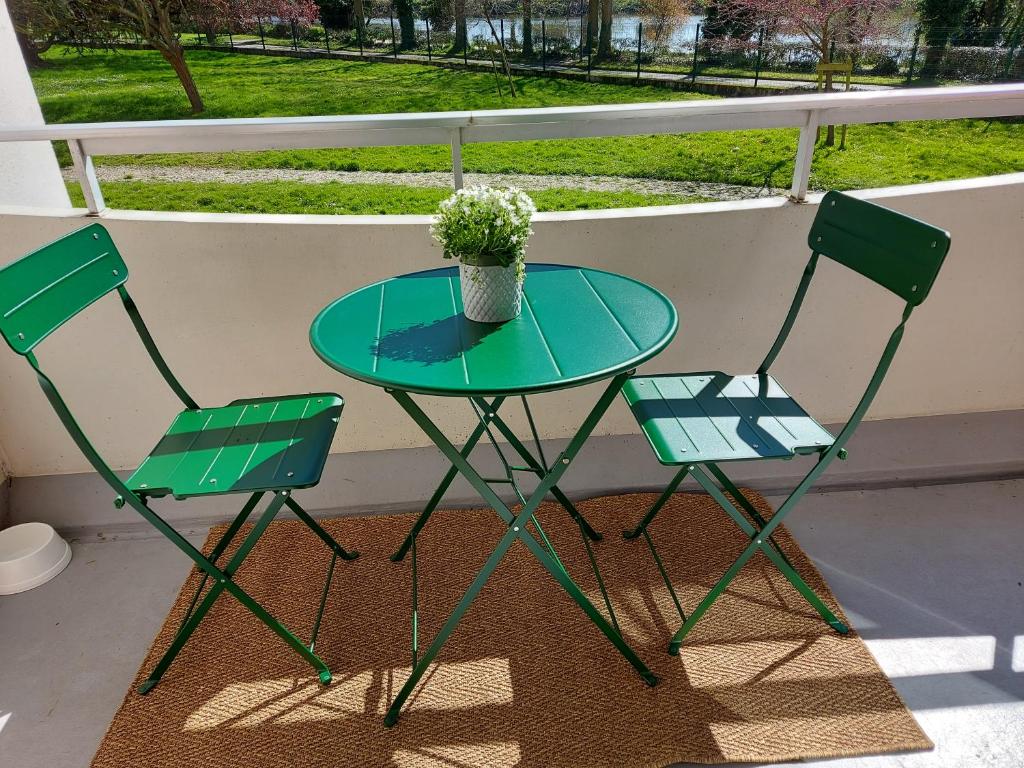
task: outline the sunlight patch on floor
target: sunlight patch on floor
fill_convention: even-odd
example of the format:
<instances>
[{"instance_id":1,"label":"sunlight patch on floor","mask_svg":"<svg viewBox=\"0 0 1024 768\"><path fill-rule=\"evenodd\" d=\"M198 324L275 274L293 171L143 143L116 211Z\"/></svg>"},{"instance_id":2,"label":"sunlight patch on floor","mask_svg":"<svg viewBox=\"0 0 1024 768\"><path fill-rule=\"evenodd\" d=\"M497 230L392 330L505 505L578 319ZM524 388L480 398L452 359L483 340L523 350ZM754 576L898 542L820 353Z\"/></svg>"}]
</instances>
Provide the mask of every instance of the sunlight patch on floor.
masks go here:
<instances>
[{"instance_id":1,"label":"sunlight patch on floor","mask_svg":"<svg viewBox=\"0 0 1024 768\"><path fill-rule=\"evenodd\" d=\"M184 726L185 731L208 730L223 726L237 728L251 728L270 722L284 724L341 718L364 713L366 693L373 681L373 671L368 671L351 676L334 680L329 687L322 686L316 677L286 678L238 683L227 686L188 717Z\"/></svg>"},{"instance_id":2,"label":"sunlight patch on floor","mask_svg":"<svg viewBox=\"0 0 1024 768\"><path fill-rule=\"evenodd\" d=\"M483 706L510 705L513 701L513 691L510 660L506 658L486 658L463 662L434 664L427 671L403 708L403 712L465 709ZM377 710L378 714L384 715L389 705L411 673L410 666L389 671Z\"/></svg>"},{"instance_id":3,"label":"sunlight patch on floor","mask_svg":"<svg viewBox=\"0 0 1024 768\"><path fill-rule=\"evenodd\" d=\"M867 640L866 643L885 673L893 678L929 675L987 671L992 670L995 664L996 638L988 636L889 638Z\"/></svg>"}]
</instances>

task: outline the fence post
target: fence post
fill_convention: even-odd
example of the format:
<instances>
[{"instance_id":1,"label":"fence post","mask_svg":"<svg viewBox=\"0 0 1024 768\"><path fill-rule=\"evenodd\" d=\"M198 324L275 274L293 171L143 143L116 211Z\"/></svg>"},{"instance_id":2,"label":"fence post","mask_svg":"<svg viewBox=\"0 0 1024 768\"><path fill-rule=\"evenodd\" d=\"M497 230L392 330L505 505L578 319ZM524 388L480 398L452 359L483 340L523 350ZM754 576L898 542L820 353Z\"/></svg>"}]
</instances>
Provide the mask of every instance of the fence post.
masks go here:
<instances>
[{"instance_id":1,"label":"fence post","mask_svg":"<svg viewBox=\"0 0 1024 768\"><path fill-rule=\"evenodd\" d=\"M76 176L81 187L87 208L92 215L97 215L106 207L94 168L92 157L84 153L80 141L68 139L67 143L73 163Z\"/></svg>"},{"instance_id":2,"label":"fence post","mask_svg":"<svg viewBox=\"0 0 1024 768\"><path fill-rule=\"evenodd\" d=\"M262 23L261 17L258 16L257 19L259 32L261 41L262 49L266 51L266 44L265 40L264 29Z\"/></svg>"},{"instance_id":3,"label":"fence post","mask_svg":"<svg viewBox=\"0 0 1024 768\"><path fill-rule=\"evenodd\" d=\"M922 27L918 26L915 30L914 41L911 54L907 78L906 82L909 84L913 78L916 61L918 50L920 32Z\"/></svg>"},{"instance_id":4,"label":"fence post","mask_svg":"<svg viewBox=\"0 0 1024 768\"><path fill-rule=\"evenodd\" d=\"M595 0L588 0L588 3L581 3L580 30L580 57L582 60L584 49L584 20L587 14L587 7L589 6L589 2L593 2ZM589 23L587 26L587 33L589 36Z\"/></svg>"},{"instance_id":5,"label":"fence post","mask_svg":"<svg viewBox=\"0 0 1024 768\"><path fill-rule=\"evenodd\" d=\"M695 37L693 61L691 76L694 83L697 75L699 43L701 29L701 25L699 22L696 26Z\"/></svg>"},{"instance_id":6,"label":"fence post","mask_svg":"<svg viewBox=\"0 0 1024 768\"><path fill-rule=\"evenodd\" d=\"M463 188L463 176L462 153L461 149L462 143L462 129L459 128L453 131L451 142L451 151L453 171L453 183L455 191Z\"/></svg>"},{"instance_id":7,"label":"fence post","mask_svg":"<svg viewBox=\"0 0 1024 768\"><path fill-rule=\"evenodd\" d=\"M397 60L398 53L394 21L393 3L389 7L389 13L391 30L391 34L393 46L393 58Z\"/></svg>"},{"instance_id":8,"label":"fence post","mask_svg":"<svg viewBox=\"0 0 1024 768\"><path fill-rule=\"evenodd\" d=\"M426 37L428 52L428 61L432 61L432 50L430 32L430 23L429 18L425 17L426 31Z\"/></svg>"},{"instance_id":9,"label":"fence post","mask_svg":"<svg viewBox=\"0 0 1024 768\"><path fill-rule=\"evenodd\" d=\"M764 37L764 27L762 26L759 31L757 54L755 69L754 87L756 88L758 84L760 70L762 63L762 48Z\"/></svg>"},{"instance_id":10,"label":"fence post","mask_svg":"<svg viewBox=\"0 0 1024 768\"><path fill-rule=\"evenodd\" d=\"M809 178L819 123L819 116L817 110L809 110L806 123L801 129L795 163L790 198L797 203L805 200L809 184Z\"/></svg>"},{"instance_id":11,"label":"fence post","mask_svg":"<svg viewBox=\"0 0 1024 768\"><path fill-rule=\"evenodd\" d=\"M642 21L639 21L637 31L637 54L636 59L637 77L637 81L639 81L641 74L642 37Z\"/></svg>"},{"instance_id":12,"label":"fence post","mask_svg":"<svg viewBox=\"0 0 1024 768\"><path fill-rule=\"evenodd\" d=\"M545 20L542 16L542 71L546 71L546 35Z\"/></svg>"}]
</instances>

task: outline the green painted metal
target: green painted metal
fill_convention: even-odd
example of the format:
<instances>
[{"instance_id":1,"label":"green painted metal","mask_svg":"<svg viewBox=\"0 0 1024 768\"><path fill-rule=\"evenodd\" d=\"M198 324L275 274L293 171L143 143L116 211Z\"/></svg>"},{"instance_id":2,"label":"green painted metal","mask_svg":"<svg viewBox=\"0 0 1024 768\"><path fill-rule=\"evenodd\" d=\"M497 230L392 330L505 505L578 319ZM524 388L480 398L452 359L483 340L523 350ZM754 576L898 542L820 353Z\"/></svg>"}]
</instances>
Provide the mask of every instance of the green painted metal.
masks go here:
<instances>
[{"instance_id":1,"label":"green painted metal","mask_svg":"<svg viewBox=\"0 0 1024 768\"><path fill-rule=\"evenodd\" d=\"M4 267L0 273L0 331L15 353L26 354L65 322L123 283L128 277L127 268L106 230L100 224L93 224L63 237Z\"/></svg>"},{"instance_id":2,"label":"green painted metal","mask_svg":"<svg viewBox=\"0 0 1024 768\"><path fill-rule=\"evenodd\" d=\"M407 392L396 389L388 389L392 396L507 525L507 530L451 614L413 668L410 675L392 702L385 717L385 726L394 726L402 707L479 592L515 541L523 541L531 552L637 671L650 686L658 680L609 622L589 600L553 554L528 531L527 524L531 522L536 526L534 512L541 501L572 463L604 413L621 390L630 373L622 373L612 379L602 396L566 447L553 463L551 471L545 475L517 514L513 513L463 455L444 435Z\"/></svg>"},{"instance_id":3,"label":"green painted metal","mask_svg":"<svg viewBox=\"0 0 1024 768\"><path fill-rule=\"evenodd\" d=\"M864 417L884 379L899 346L912 310L928 296L951 243L948 233L905 215L832 191L823 198L809 236L812 253L780 331L756 375L732 376L718 372L675 374L633 379L623 393L661 464L683 465L663 494L634 528L625 532L626 539L644 535L667 584L672 588L647 528L688 473L735 521L749 540L742 553L684 621L669 643L669 652L675 655L687 634L757 551L763 552L834 631L845 633L849 630L800 577L772 534L835 458L846 459L845 446ZM892 333L865 390L844 427L834 438L784 391L768 371L782 349L795 322L821 255L835 260L902 297L906 302L901 320ZM818 460L769 520L765 519L717 464L735 460L787 459L798 454L816 454ZM708 473L730 494L730 501Z\"/></svg>"},{"instance_id":4,"label":"green painted metal","mask_svg":"<svg viewBox=\"0 0 1024 768\"><path fill-rule=\"evenodd\" d=\"M165 434L128 480L127 485L132 491L151 497L171 495L179 499L202 495L262 491L284 488L307 488L318 484L343 406L343 400L335 394L322 394L235 401L225 407L182 411L174 420Z\"/></svg>"},{"instance_id":5,"label":"green painted metal","mask_svg":"<svg viewBox=\"0 0 1024 768\"><path fill-rule=\"evenodd\" d=\"M380 386L425 394L480 396L536 393L606 379L652 358L669 343L677 330L677 314L663 294L630 278L596 270L531 263L526 274L522 315L502 325L468 321L463 314L457 270L444 268L394 278L364 287L335 301L319 314L309 332L313 349L329 365L354 378Z\"/></svg>"},{"instance_id":6,"label":"green painted metal","mask_svg":"<svg viewBox=\"0 0 1024 768\"><path fill-rule=\"evenodd\" d=\"M78 448L116 495L115 504L132 508L192 561L203 576L178 632L157 666L138 689L143 695L154 687L220 595L226 591L316 669L320 682L330 683L330 669L313 651L328 590L325 586L308 647L234 581L232 576L275 516L286 503L334 552L327 574L330 581L335 558L352 559L358 554L345 552L291 497L291 489L316 484L341 412L341 399L334 394L236 401L222 408L201 410L170 371L124 285L128 270L104 227L96 223L59 239L0 270L0 332L14 351L24 356L34 371L40 387ZM127 483L109 467L88 439L52 381L42 369L33 350L46 337L85 308L115 289L144 345L168 385L186 406L151 456ZM148 506L147 499L162 492L182 497L209 493L250 492L251 496L207 557ZM273 492L273 499L224 567L217 564L267 490ZM215 471L227 482L209 483L211 477L194 474L202 466ZM253 411L273 414L256 420ZM137 479L141 473L157 482ZM207 582L213 582L200 601Z\"/></svg>"},{"instance_id":7,"label":"green painted metal","mask_svg":"<svg viewBox=\"0 0 1024 768\"><path fill-rule=\"evenodd\" d=\"M457 270L448 268L401 276L362 288L335 301L318 315L310 330L312 348L328 365L352 377L384 388L439 448L452 465L392 560L401 560L415 545L417 537L458 472L462 474L509 528L447 620L423 652L418 644L418 565L413 559L413 671L389 707L384 725L394 725L406 700L512 544L520 539L650 685L657 680L623 639L589 542L601 538L556 484L638 364L658 354L673 338L678 324L674 307L661 293L639 282L607 272L554 265L528 265L522 316L503 324L481 324L464 318ZM608 379L608 387L565 450L549 465L525 396ZM605 618L574 582L534 513L540 502L550 492L578 524L611 619ZM412 399L411 393L469 398L477 422L466 444L459 451ZM534 456L497 413L509 395L521 396L539 458ZM486 479L468 461L473 450L485 434L497 454L506 476ZM510 486L521 504L515 515L491 487L496 484ZM521 491L516 473L535 474L538 483L528 498ZM526 465L511 465L496 435L502 435Z\"/></svg>"},{"instance_id":8,"label":"green painted metal","mask_svg":"<svg viewBox=\"0 0 1024 768\"><path fill-rule=\"evenodd\" d=\"M633 378L624 389L625 398L661 463L671 465L710 461L717 462L771 458L789 458L796 454L819 452L833 443L833 436L801 408L769 374L732 376L719 372L703 372L683 375L673 374Z\"/></svg>"},{"instance_id":9,"label":"green painted metal","mask_svg":"<svg viewBox=\"0 0 1024 768\"><path fill-rule=\"evenodd\" d=\"M916 306L923 302L929 293L949 249L950 235L944 230L890 209L837 192L829 192L822 200L808 237L810 248L858 272Z\"/></svg>"}]
</instances>

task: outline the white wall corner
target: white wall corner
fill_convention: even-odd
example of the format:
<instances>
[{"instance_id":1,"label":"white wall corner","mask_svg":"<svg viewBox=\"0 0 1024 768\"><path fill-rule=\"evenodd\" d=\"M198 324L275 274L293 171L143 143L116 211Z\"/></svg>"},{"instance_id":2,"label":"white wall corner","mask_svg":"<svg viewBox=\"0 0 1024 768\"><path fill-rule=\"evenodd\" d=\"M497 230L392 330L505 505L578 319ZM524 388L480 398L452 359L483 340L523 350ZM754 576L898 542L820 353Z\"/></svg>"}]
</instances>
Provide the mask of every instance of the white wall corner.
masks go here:
<instances>
[{"instance_id":1,"label":"white wall corner","mask_svg":"<svg viewBox=\"0 0 1024 768\"><path fill-rule=\"evenodd\" d=\"M70 207L71 203L54 150L49 142L18 142L14 143L0 143L0 204L55 207ZM6 0L0 0L0 101L0 125L37 126L45 123L27 68L16 39Z\"/></svg>"}]
</instances>

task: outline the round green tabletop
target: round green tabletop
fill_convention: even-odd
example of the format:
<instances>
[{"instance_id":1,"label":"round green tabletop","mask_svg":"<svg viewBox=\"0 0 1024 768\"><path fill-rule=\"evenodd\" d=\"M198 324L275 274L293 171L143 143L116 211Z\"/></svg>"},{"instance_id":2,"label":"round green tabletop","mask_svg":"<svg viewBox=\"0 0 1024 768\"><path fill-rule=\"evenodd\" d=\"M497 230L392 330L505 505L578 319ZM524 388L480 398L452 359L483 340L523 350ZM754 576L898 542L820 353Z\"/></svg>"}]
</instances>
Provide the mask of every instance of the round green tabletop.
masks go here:
<instances>
[{"instance_id":1,"label":"round green tabletop","mask_svg":"<svg viewBox=\"0 0 1024 768\"><path fill-rule=\"evenodd\" d=\"M321 311L312 324L310 338L313 349L324 362L350 377L376 385L415 393L455 396L514 395L551 391L605 379L634 368L656 355L672 340L677 328L677 314L671 302L659 291L639 281L606 271L558 265L528 264L522 312L516 319L496 325L468 320L463 313L458 268L443 268L399 276L363 287L340 298Z\"/></svg>"}]
</instances>

